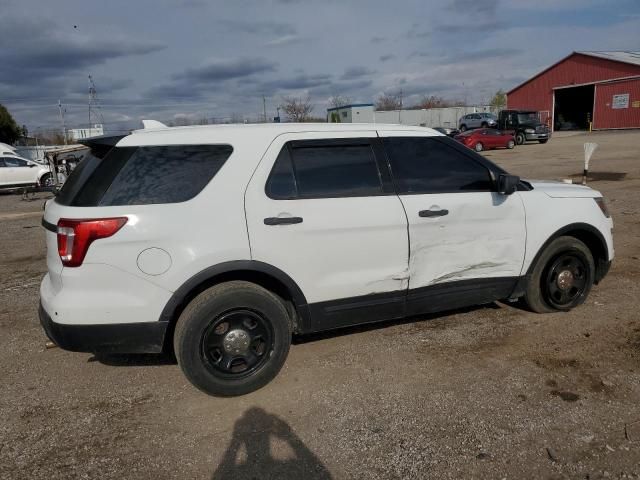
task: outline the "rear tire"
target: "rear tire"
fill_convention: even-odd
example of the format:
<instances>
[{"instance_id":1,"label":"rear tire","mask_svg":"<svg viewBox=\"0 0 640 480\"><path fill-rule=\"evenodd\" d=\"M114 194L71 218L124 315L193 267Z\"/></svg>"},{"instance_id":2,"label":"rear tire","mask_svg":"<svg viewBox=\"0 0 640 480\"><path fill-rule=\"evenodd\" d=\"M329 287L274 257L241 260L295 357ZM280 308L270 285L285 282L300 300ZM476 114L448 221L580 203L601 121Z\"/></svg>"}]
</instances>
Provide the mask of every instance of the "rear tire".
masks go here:
<instances>
[{"instance_id":1,"label":"rear tire","mask_svg":"<svg viewBox=\"0 0 640 480\"><path fill-rule=\"evenodd\" d=\"M483 151L484 148L482 143L481 142L477 142L474 147L474 149L476 152L480 152Z\"/></svg>"},{"instance_id":2,"label":"rear tire","mask_svg":"<svg viewBox=\"0 0 640 480\"><path fill-rule=\"evenodd\" d=\"M515 137L516 143L518 145L522 145L525 143L526 139L524 133L520 132L518 132Z\"/></svg>"},{"instance_id":3,"label":"rear tire","mask_svg":"<svg viewBox=\"0 0 640 480\"><path fill-rule=\"evenodd\" d=\"M564 236L555 239L547 246L538 259L525 292L524 300L531 310L538 313L548 313L558 311L568 311L583 303L588 295L594 282L595 266L592 254L584 243L573 237Z\"/></svg>"},{"instance_id":4,"label":"rear tire","mask_svg":"<svg viewBox=\"0 0 640 480\"><path fill-rule=\"evenodd\" d=\"M232 396L241 395L257 390L271 381L279 372L287 357L291 341L289 316L283 302L273 293L257 285L243 281L231 281L213 286L200 294L185 308L177 322L173 341L176 358L187 379L195 386L207 394L219 396Z\"/></svg>"},{"instance_id":5,"label":"rear tire","mask_svg":"<svg viewBox=\"0 0 640 480\"><path fill-rule=\"evenodd\" d=\"M464 124L463 123L460 127L460 132L465 132L467 130L467 126Z\"/></svg>"}]
</instances>

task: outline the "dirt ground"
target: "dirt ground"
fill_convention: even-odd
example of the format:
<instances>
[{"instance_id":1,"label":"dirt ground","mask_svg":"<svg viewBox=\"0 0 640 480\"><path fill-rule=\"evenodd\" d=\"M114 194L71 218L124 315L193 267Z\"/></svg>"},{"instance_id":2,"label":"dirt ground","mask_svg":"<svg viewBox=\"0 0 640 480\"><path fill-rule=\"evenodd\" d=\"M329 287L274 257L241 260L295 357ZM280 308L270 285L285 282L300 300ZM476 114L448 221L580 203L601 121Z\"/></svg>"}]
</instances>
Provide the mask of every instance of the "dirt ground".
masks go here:
<instances>
[{"instance_id":1,"label":"dirt ground","mask_svg":"<svg viewBox=\"0 0 640 480\"><path fill-rule=\"evenodd\" d=\"M99 357L44 348L45 338L37 320L38 284L45 270L44 232L39 223L44 193L24 202L19 195L0 194L0 479L67 478L136 479L193 478L439 478L550 478L640 478L640 131L555 137L546 145L532 144L485 154L510 172L529 178L558 179L580 174L585 140L600 144L593 158L591 185L605 194L614 218L616 258L610 273L580 308L564 314L536 315L509 305L499 304L321 336L297 339L281 374L263 390L238 398L211 398L191 387L171 358L152 356Z\"/></svg>"}]
</instances>

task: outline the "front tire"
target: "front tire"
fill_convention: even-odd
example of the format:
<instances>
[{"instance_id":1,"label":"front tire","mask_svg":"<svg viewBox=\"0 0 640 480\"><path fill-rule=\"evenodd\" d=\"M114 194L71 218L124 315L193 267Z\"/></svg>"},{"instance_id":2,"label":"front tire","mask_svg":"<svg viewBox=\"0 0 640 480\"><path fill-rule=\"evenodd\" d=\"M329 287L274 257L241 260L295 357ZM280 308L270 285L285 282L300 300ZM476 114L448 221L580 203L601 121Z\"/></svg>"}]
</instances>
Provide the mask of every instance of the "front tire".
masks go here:
<instances>
[{"instance_id":1,"label":"front tire","mask_svg":"<svg viewBox=\"0 0 640 480\"><path fill-rule=\"evenodd\" d=\"M481 142L477 142L474 147L474 149L476 152L480 152L483 151L484 148L482 143Z\"/></svg>"},{"instance_id":2,"label":"front tire","mask_svg":"<svg viewBox=\"0 0 640 480\"><path fill-rule=\"evenodd\" d=\"M513 149L515 146L515 142L512 140L510 140L507 144L507 148L509 149Z\"/></svg>"},{"instance_id":3,"label":"front tire","mask_svg":"<svg viewBox=\"0 0 640 480\"><path fill-rule=\"evenodd\" d=\"M588 295L594 282L595 270L595 264L591 252L583 242L573 237L563 236L552 241L541 254L534 268L524 296L524 300L531 310L538 313L548 313L556 311L568 311L583 303Z\"/></svg>"},{"instance_id":4,"label":"front tire","mask_svg":"<svg viewBox=\"0 0 640 480\"><path fill-rule=\"evenodd\" d=\"M518 132L515 137L516 143L518 145L522 145L525 143L526 139L524 133L520 132Z\"/></svg>"},{"instance_id":5,"label":"front tire","mask_svg":"<svg viewBox=\"0 0 640 480\"><path fill-rule=\"evenodd\" d=\"M46 173L40 178L39 183L40 187L44 188L48 188L53 186L54 182L53 181L53 177L50 173Z\"/></svg>"},{"instance_id":6,"label":"front tire","mask_svg":"<svg viewBox=\"0 0 640 480\"><path fill-rule=\"evenodd\" d=\"M174 337L174 351L179 364L187 379L195 386L207 394L219 396L232 396L241 395L257 390L271 381L279 372L287 357L291 341L291 332L288 312L283 303L275 294L257 285L242 281L232 281L213 286L200 294L186 307L177 322Z\"/></svg>"}]
</instances>

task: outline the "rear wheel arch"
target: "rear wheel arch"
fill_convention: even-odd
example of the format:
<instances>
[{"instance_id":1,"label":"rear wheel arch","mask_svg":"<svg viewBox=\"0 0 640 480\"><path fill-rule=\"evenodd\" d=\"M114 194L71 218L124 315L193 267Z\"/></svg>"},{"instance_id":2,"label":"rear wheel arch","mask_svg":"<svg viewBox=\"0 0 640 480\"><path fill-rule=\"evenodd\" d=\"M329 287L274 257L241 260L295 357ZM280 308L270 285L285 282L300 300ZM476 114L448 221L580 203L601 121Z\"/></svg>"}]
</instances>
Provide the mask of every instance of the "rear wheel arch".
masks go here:
<instances>
[{"instance_id":1,"label":"rear wheel arch","mask_svg":"<svg viewBox=\"0 0 640 480\"><path fill-rule=\"evenodd\" d=\"M547 247L556 239L562 236L568 236L576 238L584 243L590 251L594 259L596 271L595 274L595 283L597 284L606 273L607 265L609 261L607 244L601 232L596 228L591 225L584 223L574 223L566 226L558 230L551 235L539 249L529 266L527 271L527 275L531 275L540 257Z\"/></svg>"},{"instance_id":2,"label":"rear wheel arch","mask_svg":"<svg viewBox=\"0 0 640 480\"><path fill-rule=\"evenodd\" d=\"M251 260L243 260L226 262L210 267L198 273L189 279L176 290L162 311L159 321L169 322L164 341L165 350L170 349L172 345L176 322L188 304L201 293L213 286L227 282L241 280L256 284L276 294L283 302L290 316L291 326L291 331L295 333L303 329L303 325L309 321L308 305L305 296L297 284L287 274L276 267L262 262Z\"/></svg>"}]
</instances>

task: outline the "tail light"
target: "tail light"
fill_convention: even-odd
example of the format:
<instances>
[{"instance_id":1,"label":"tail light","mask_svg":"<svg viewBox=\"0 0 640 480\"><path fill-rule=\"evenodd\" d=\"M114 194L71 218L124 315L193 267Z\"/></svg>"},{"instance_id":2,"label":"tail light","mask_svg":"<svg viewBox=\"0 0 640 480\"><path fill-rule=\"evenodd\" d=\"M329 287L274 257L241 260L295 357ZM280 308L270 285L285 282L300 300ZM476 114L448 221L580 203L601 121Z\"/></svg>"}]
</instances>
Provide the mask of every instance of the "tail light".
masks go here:
<instances>
[{"instance_id":1,"label":"tail light","mask_svg":"<svg viewBox=\"0 0 640 480\"><path fill-rule=\"evenodd\" d=\"M58 252L63 265L67 267L77 267L81 265L92 242L96 240L109 237L113 235L125 225L128 219L125 217L118 217L116 218L90 219L60 219L57 224L57 236Z\"/></svg>"}]
</instances>

